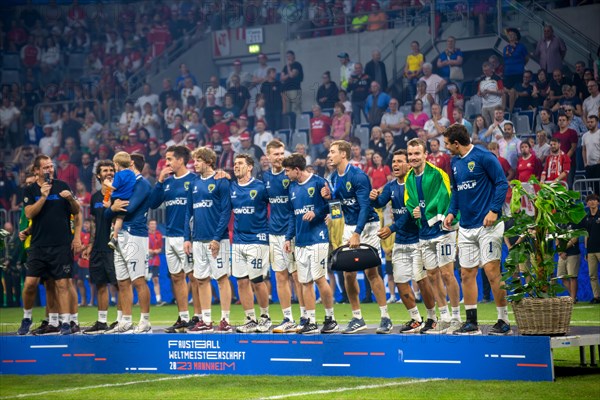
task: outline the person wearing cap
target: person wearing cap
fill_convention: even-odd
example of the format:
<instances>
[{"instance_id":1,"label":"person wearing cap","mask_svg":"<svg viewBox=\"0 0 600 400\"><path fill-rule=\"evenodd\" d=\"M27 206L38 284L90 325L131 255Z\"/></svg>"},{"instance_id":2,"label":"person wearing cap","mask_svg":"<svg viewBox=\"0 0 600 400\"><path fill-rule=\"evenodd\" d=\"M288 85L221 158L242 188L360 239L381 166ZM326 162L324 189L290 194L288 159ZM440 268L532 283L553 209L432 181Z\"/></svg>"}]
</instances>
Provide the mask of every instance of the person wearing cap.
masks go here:
<instances>
[{"instance_id":1,"label":"person wearing cap","mask_svg":"<svg viewBox=\"0 0 600 400\"><path fill-rule=\"evenodd\" d=\"M280 79L283 85L283 92L286 98L286 101L284 110L287 112L294 112L298 117L302 112L302 95L301 84L304 78L304 75L302 65L296 61L295 53L289 49L286 53L286 64L283 68L280 77Z\"/></svg>"},{"instance_id":2,"label":"person wearing cap","mask_svg":"<svg viewBox=\"0 0 600 400\"><path fill-rule=\"evenodd\" d=\"M265 102L265 117L267 124L273 131L277 131L281 127L282 119L282 113L285 108L287 108L287 98L283 91L284 89L282 82L276 80L276 68L270 67L267 71L267 77L266 81L262 83L260 91L264 98Z\"/></svg>"},{"instance_id":3,"label":"person wearing cap","mask_svg":"<svg viewBox=\"0 0 600 400\"><path fill-rule=\"evenodd\" d=\"M134 152L145 155L147 151L146 146L138 141L138 131L133 130L128 133L128 145L124 146L124 151L130 154L134 153Z\"/></svg>"},{"instance_id":4,"label":"person wearing cap","mask_svg":"<svg viewBox=\"0 0 600 400\"><path fill-rule=\"evenodd\" d=\"M507 28L506 33L509 42L503 49L504 70L503 81L505 91L512 89L523 81L523 74L525 70L525 66L529 59L529 54L527 49L521 42L520 44L521 35L518 29L514 28Z\"/></svg>"},{"instance_id":5,"label":"person wearing cap","mask_svg":"<svg viewBox=\"0 0 600 400\"><path fill-rule=\"evenodd\" d=\"M260 159L264 154L260 147L252 143L251 136L247 131L239 135L240 149L236 152L236 156L241 154L250 156L258 167ZM255 178L259 171L259 167L253 170L253 175Z\"/></svg>"},{"instance_id":6,"label":"person wearing cap","mask_svg":"<svg viewBox=\"0 0 600 400\"><path fill-rule=\"evenodd\" d=\"M222 139L228 138L230 135L230 128L226 121L223 120L223 112L219 109L214 109L213 112L213 116L215 123L211 128L211 132L217 130L220 132Z\"/></svg>"},{"instance_id":7,"label":"person wearing cap","mask_svg":"<svg viewBox=\"0 0 600 400\"><path fill-rule=\"evenodd\" d=\"M254 144L259 147L264 154L267 150L267 144L273 140L273 135L270 131L266 130L266 122L263 120L258 120L255 124L255 132L253 140Z\"/></svg>"},{"instance_id":8,"label":"person wearing cap","mask_svg":"<svg viewBox=\"0 0 600 400\"><path fill-rule=\"evenodd\" d=\"M214 96L214 102L210 104L212 107L217 106L222 106L224 101L224 97L227 91L227 89L220 85L218 77L214 75L212 75L209 80L209 85L206 89L207 103L208 101L208 95L211 94ZM208 108L208 103L207 106Z\"/></svg>"},{"instance_id":9,"label":"person wearing cap","mask_svg":"<svg viewBox=\"0 0 600 400\"><path fill-rule=\"evenodd\" d=\"M64 153L58 157L58 161L57 178L62 181L66 182L73 192L75 192L77 180L79 176L79 172L78 168L74 165L70 163L70 159L68 154Z\"/></svg>"},{"instance_id":10,"label":"person wearing cap","mask_svg":"<svg viewBox=\"0 0 600 400\"><path fill-rule=\"evenodd\" d=\"M349 80L354 71L354 63L351 62L349 54L345 52L340 52L337 56L340 63L340 87L345 90L347 90Z\"/></svg>"},{"instance_id":11,"label":"person wearing cap","mask_svg":"<svg viewBox=\"0 0 600 400\"><path fill-rule=\"evenodd\" d=\"M198 147L199 143L199 138L197 133L194 129L187 135L186 140L186 147L191 151L193 151Z\"/></svg>"},{"instance_id":12,"label":"person wearing cap","mask_svg":"<svg viewBox=\"0 0 600 400\"><path fill-rule=\"evenodd\" d=\"M167 141L166 144L168 147L176 145L185 146L185 135L187 131L181 123L181 116L177 116L176 119L177 120L176 125L171 131L171 140Z\"/></svg>"},{"instance_id":13,"label":"person wearing cap","mask_svg":"<svg viewBox=\"0 0 600 400\"><path fill-rule=\"evenodd\" d=\"M231 75L231 83L227 92L226 96L229 95L232 97L233 103L239 111L237 112L236 117L242 113L246 113L249 105L249 101L251 97L247 87L241 85L240 81L241 77L237 74ZM225 106L227 109L227 100Z\"/></svg>"},{"instance_id":14,"label":"person wearing cap","mask_svg":"<svg viewBox=\"0 0 600 400\"><path fill-rule=\"evenodd\" d=\"M222 152L218 158L217 163L217 168L223 170L231 175L233 172L233 167L235 155L234 149L233 151L230 139L224 139L222 143L223 148Z\"/></svg>"},{"instance_id":15,"label":"person wearing cap","mask_svg":"<svg viewBox=\"0 0 600 400\"><path fill-rule=\"evenodd\" d=\"M127 100L125 104L125 109L121 115L119 122L120 127L125 127L128 131L131 130L137 129L139 126L140 117L138 112L134 108L134 104L132 100Z\"/></svg>"},{"instance_id":16,"label":"person wearing cap","mask_svg":"<svg viewBox=\"0 0 600 400\"><path fill-rule=\"evenodd\" d=\"M233 63L233 69L230 73L226 81L226 88L229 89L234 85L233 78L234 75L237 75L239 79L239 84L246 88L250 87L252 83L252 75L248 72L242 71L242 64L240 60L236 59Z\"/></svg>"},{"instance_id":17,"label":"person wearing cap","mask_svg":"<svg viewBox=\"0 0 600 400\"><path fill-rule=\"evenodd\" d=\"M265 53L260 53L257 58L258 60L258 68L254 72L252 78L252 87L260 86L264 82L267 80L267 77L269 66L267 63L268 58Z\"/></svg>"}]
</instances>

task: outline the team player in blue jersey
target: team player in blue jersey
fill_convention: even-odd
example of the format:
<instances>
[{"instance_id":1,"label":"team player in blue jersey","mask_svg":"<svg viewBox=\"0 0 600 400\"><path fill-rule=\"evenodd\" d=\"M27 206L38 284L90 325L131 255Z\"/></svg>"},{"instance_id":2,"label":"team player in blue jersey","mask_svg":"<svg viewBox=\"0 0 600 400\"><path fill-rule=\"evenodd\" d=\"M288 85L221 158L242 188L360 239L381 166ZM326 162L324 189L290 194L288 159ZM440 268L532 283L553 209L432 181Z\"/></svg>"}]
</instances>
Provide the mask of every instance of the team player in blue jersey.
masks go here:
<instances>
[{"instance_id":1,"label":"team player in blue jersey","mask_svg":"<svg viewBox=\"0 0 600 400\"><path fill-rule=\"evenodd\" d=\"M503 222L498 222L508 187L508 183L498 160L492 153L475 147L471 144L468 132L462 125L452 125L444 134L446 148L454 155L451 165L454 178L452 186L452 199L444 225L450 226L460 211L460 226L458 238L459 258L466 315L466 321L456 333L465 335L472 334L481 334L477 318L477 278L478 268L482 267L491 285L498 314L498 321L489 331L489 335L507 335L512 333L509 323L506 295L501 279L501 271L500 264L504 226Z\"/></svg>"},{"instance_id":2,"label":"team player in blue jersey","mask_svg":"<svg viewBox=\"0 0 600 400\"><path fill-rule=\"evenodd\" d=\"M200 321L201 309L198 298L197 281L193 275L193 264L184 251L184 226L190 222L185 219L188 190L196 175L188 171L186 166L190 159L190 152L187 147L175 145L168 148L165 154L166 164L159 176L151 196L151 208L157 208L164 202L166 209L166 220L165 253L169 272L172 280L174 294L178 309L179 315L175 323L166 329L167 333L183 332L187 329L193 327ZM194 316L190 319L188 308L188 288L186 282L186 276L189 278L194 306Z\"/></svg>"},{"instance_id":3,"label":"team player in blue jersey","mask_svg":"<svg viewBox=\"0 0 600 400\"><path fill-rule=\"evenodd\" d=\"M184 228L184 249L187 254L193 254L193 273L198 282L199 299L202 310L202 317L196 325L188 330L189 333L201 333L214 331L212 319L211 306L212 292L211 277L218 282L221 306L221 319L219 325L215 328L219 332L229 333L233 331L230 324L231 288L229 280L230 268L230 247L228 225L231 213L230 186L228 179L215 179L215 166L217 158L216 154L211 148L201 147L194 151L193 155L195 171L198 175L191 183L188 193L185 221L193 220L193 230L187 222Z\"/></svg>"},{"instance_id":4,"label":"team player in blue jersey","mask_svg":"<svg viewBox=\"0 0 600 400\"><path fill-rule=\"evenodd\" d=\"M381 249L380 240L377 234L380 228L378 216L371 205L369 197L371 189L371 184L368 177L362 170L349 164L351 153L350 143L339 139L331 144L328 156L328 163L335 169L331 176L332 186L331 190L328 186L323 187L321 194L327 200L332 199L340 201L345 223L342 239L343 243L347 243L352 248L356 248L362 243L370 245L379 250ZM345 283L352 310L352 318L347 327L342 332L348 334L352 334L367 328L361 312L359 300L359 287L355 272L344 272ZM393 327L388 311L384 283L376 267L367 268L364 272L371 285L381 312L381 322L376 332L383 333L389 333Z\"/></svg>"},{"instance_id":5,"label":"team player in blue jersey","mask_svg":"<svg viewBox=\"0 0 600 400\"><path fill-rule=\"evenodd\" d=\"M379 208L383 207L391 200L392 206L393 223L380 229L378 234L381 239L385 239L395 233L395 242L392 255L392 261L394 280L398 288L403 304L409 312L410 320L400 328L399 333L419 333L424 326L423 320L417 307L415 297L410 284L411 279L418 284L424 303L429 311L431 309L435 318L435 301L433 291L422 262L419 245L419 229L409 212L404 202L405 185L404 180L409 168L406 150L402 149L394 152L392 162L392 170L396 179L387 183L381 190L372 189L370 198L374 207Z\"/></svg>"},{"instance_id":6,"label":"team player in blue jersey","mask_svg":"<svg viewBox=\"0 0 600 400\"><path fill-rule=\"evenodd\" d=\"M139 334L152 333L150 321L150 294L146 279L148 268L149 249L148 242L147 214L150 203L151 185L140 173L144 166L144 156L137 154L132 154L132 171L137 175L133 193L128 201L116 199L111 207L105 211L105 217L111 219L119 212L126 212L123 228L118 237L118 242L121 252L115 252L114 257L115 271L119 287L119 293L122 310L122 320L113 328L105 333L134 333ZM132 283L137 292L141 314L139 324L133 328L132 319Z\"/></svg>"},{"instance_id":7,"label":"team player in blue jersey","mask_svg":"<svg viewBox=\"0 0 600 400\"><path fill-rule=\"evenodd\" d=\"M269 202L267 190L263 182L252 177L254 162L253 158L245 154L238 154L234 160L234 175L236 179L230 186L230 196L232 209L234 217L234 226L232 250L232 275L237 279L239 297L246 316L246 321L244 325L237 327L237 332L243 333L260 332L267 332L271 326L271 320L269 314L269 302L267 288L264 280L265 270L268 266L269 256L269 239L267 214ZM260 311L260 318L257 322L253 299L253 292L256 296Z\"/></svg>"},{"instance_id":8,"label":"team player in blue jersey","mask_svg":"<svg viewBox=\"0 0 600 400\"><path fill-rule=\"evenodd\" d=\"M423 264L431 281L440 314L440 321L435 321L435 311L428 309L428 318L420 333L441 334L452 333L461 327L460 306L460 290L454 272L454 264L456 252L456 231L442 229L442 224L450 202L451 189L448 175L441 169L426 161L426 143L420 139L411 139L407 144L408 159L412 168L407 174L405 181L405 203L410 213L419 227L419 243ZM446 299L447 293L452 309L450 314Z\"/></svg>"},{"instance_id":9,"label":"team player in blue jersey","mask_svg":"<svg viewBox=\"0 0 600 400\"><path fill-rule=\"evenodd\" d=\"M302 292L306 307L307 321L302 326L298 333L305 334L318 334L319 330L316 321L314 282L318 287L325 310L325 318L321 333L333 333L338 331L339 327L334 317L333 304L333 294L326 278L329 247L329 235L325 219L329 210L328 202L321 197L321 189L327 185L326 181L322 178L306 171L306 159L303 155L296 153L284 159L283 164L286 174L292 182L289 191L290 204L292 213L288 213L289 224L285 239L284 250L289 253L292 251L292 239L295 239L295 252L297 267L297 277L302 286Z\"/></svg>"},{"instance_id":10,"label":"team player in blue jersey","mask_svg":"<svg viewBox=\"0 0 600 400\"><path fill-rule=\"evenodd\" d=\"M287 333L296 332L299 328L293 317L291 305L291 294L289 277L291 273L295 285L301 312L301 317L306 317L301 287L297 279L296 266L293 254L287 254L284 250L285 235L288 229L290 212L288 195L290 180L286 175L282 164L284 157L285 146L280 140L271 140L266 147L267 155L271 164L271 168L263 173L263 181L267 190L270 205L269 228L269 240L271 268L276 272L277 292L284 319L279 325L273 327L273 333Z\"/></svg>"}]
</instances>

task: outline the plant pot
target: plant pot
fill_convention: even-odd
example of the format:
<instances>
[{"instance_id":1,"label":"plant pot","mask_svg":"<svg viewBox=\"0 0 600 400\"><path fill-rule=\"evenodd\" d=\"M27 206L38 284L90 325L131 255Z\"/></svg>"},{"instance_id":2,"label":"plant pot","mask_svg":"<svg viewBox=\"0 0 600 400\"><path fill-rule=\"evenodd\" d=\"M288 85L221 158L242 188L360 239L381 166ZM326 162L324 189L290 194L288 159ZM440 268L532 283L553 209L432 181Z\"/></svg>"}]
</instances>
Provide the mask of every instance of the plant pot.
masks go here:
<instances>
[{"instance_id":1,"label":"plant pot","mask_svg":"<svg viewBox=\"0 0 600 400\"><path fill-rule=\"evenodd\" d=\"M523 335L563 335L568 332L573 308L573 301L571 297L566 296L551 298L525 298L518 302L511 303L517 324L519 333Z\"/></svg>"}]
</instances>

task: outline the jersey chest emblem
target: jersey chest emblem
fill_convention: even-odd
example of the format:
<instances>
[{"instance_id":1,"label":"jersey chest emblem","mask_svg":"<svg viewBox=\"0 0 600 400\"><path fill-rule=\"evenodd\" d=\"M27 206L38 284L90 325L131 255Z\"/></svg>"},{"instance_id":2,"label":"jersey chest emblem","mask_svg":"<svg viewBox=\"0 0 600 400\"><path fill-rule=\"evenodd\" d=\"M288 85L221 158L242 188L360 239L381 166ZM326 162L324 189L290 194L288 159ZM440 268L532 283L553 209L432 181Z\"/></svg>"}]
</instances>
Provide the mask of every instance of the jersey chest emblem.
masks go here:
<instances>
[{"instance_id":1,"label":"jersey chest emblem","mask_svg":"<svg viewBox=\"0 0 600 400\"><path fill-rule=\"evenodd\" d=\"M468 163L467 166L470 172L473 172L475 167L475 163L476 162L472 161Z\"/></svg>"},{"instance_id":2,"label":"jersey chest emblem","mask_svg":"<svg viewBox=\"0 0 600 400\"><path fill-rule=\"evenodd\" d=\"M310 189L309 187L307 191L309 196L309 197L313 197L315 192L315 188L314 187L310 187Z\"/></svg>"},{"instance_id":3,"label":"jersey chest emblem","mask_svg":"<svg viewBox=\"0 0 600 400\"><path fill-rule=\"evenodd\" d=\"M250 197L252 200L256 198L255 197L257 196L257 190L251 190L249 193Z\"/></svg>"},{"instance_id":4,"label":"jersey chest emblem","mask_svg":"<svg viewBox=\"0 0 600 400\"><path fill-rule=\"evenodd\" d=\"M210 184L209 183L208 188L209 193L212 193L213 192L215 188L215 184Z\"/></svg>"},{"instance_id":5,"label":"jersey chest emblem","mask_svg":"<svg viewBox=\"0 0 600 400\"><path fill-rule=\"evenodd\" d=\"M346 183L346 188L349 193L352 188L352 185L350 181L349 181L347 182Z\"/></svg>"},{"instance_id":6,"label":"jersey chest emblem","mask_svg":"<svg viewBox=\"0 0 600 400\"><path fill-rule=\"evenodd\" d=\"M284 179L282 180L282 184L285 190L286 189L287 189L289 185L290 182L289 179Z\"/></svg>"}]
</instances>

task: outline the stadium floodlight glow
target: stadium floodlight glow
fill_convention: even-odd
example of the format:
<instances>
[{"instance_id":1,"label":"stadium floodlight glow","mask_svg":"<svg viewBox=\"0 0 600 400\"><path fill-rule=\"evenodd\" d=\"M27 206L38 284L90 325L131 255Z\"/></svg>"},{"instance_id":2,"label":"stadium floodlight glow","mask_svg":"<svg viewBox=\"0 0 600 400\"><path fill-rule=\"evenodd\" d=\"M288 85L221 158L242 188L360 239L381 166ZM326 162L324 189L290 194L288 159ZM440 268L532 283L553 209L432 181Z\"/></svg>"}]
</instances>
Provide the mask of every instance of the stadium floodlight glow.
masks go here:
<instances>
[{"instance_id":1,"label":"stadium floodlight glow","mask_svg":"<svg viewBox=\"0 0 600 400\"><path fill-rule=\"evenodd\" d=\"M248 46L248 52L251 54L257 54L261 52L261 46L258 44L253 44Z\"/></svg>"}]
</instances>

